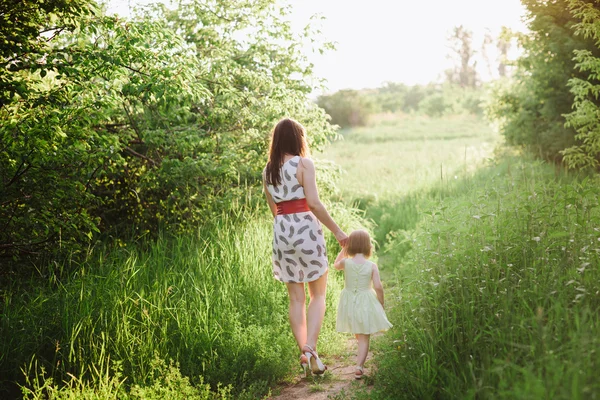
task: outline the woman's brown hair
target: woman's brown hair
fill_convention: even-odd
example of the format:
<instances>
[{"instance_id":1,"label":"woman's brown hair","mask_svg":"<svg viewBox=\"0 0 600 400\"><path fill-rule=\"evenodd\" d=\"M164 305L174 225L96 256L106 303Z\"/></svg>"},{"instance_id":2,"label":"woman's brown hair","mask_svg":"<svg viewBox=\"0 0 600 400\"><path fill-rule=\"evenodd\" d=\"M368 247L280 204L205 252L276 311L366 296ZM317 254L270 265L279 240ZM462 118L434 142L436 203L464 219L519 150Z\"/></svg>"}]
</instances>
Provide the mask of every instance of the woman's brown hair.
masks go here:
<instances>
[{"instance_id":1,"label":"woman's brown hair","mask_svg":"<svg viewBox=\"0 0 600 400\"><path fill-rule=\"evenodd\" d=\"M275 186L281 184L280 168L283 164L285 154L304 157L308 155L308 147L305 136L305 130L303 126L295 120L288 118L284 118L277 123L272 132L269 155L269 159L265 171L265 175L266 183Z\"/></svg>"},{"instance_id":2,"label":"woman's brown hair","mask_svg":"<svg viewBox=\"0 0 600 400\"><path fill-rule=\"evenodd\" d=\"M349 235L345 251L348 257L351 257L357 254L362 254L368 258L372 255L372 246L370 237L367 231L363 230L355 230Z\"/></svg>"}]
</instances>

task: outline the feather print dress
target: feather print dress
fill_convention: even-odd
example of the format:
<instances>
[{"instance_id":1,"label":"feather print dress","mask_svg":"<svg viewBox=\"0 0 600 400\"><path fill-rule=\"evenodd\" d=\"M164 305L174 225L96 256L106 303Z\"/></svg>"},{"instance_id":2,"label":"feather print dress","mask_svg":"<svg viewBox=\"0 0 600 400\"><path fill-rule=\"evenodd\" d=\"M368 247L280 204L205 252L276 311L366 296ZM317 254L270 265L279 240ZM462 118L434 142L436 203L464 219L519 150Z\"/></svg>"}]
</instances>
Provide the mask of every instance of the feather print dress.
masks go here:
<instances>
[{"instance_id":1,"label":"feather print dress","mask_svg":"<svg viewBox=\"0 0 600 400\"><path fill-rule=\"evenodd\" d=\"M273 243L272 258L274 278L284 282L311 282L321 277L327 270L328 264L322 227L320 223L313 213L309 211L290 214L278 215L274 218ZM296 156L283 164L280 171L281 185L274 186L269 184L267 188L275 203L305 198L304 190L297 180L296 174L300 157Z\"/></svg>"}]
</instances>

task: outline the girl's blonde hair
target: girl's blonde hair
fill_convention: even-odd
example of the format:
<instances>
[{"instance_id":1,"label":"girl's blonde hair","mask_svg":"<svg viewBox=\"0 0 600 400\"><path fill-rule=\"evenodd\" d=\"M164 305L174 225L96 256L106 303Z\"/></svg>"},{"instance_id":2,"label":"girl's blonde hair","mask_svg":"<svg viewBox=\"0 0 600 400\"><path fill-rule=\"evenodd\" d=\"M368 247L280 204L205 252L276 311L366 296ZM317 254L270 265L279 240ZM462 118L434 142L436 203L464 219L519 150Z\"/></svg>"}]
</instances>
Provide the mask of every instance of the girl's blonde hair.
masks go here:
<instances>
[{"instance_id":1,"label":"girl's blonde hair","mask_svg":"<svg viewBox=\"0 0 600 400\"><path fill-rule=\"evenodd\" d=\"M372 248L371 239L367 231L363 230L354 230L349 236L347 243L346 249L345 249L347 256L352 257L357 254L362 254L369 259L372 253Z\"/></svg>"}]
</instances>

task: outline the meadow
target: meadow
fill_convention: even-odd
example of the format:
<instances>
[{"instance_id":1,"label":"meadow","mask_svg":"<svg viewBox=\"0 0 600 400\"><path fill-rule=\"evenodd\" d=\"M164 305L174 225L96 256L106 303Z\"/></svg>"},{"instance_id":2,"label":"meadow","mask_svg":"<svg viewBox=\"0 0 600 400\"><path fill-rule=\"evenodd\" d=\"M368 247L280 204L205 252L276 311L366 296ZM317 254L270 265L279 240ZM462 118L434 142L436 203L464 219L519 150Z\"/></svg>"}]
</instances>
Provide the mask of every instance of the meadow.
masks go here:
<instances>
[{"instance_id":1,"label":"meadow","mask_svg":"<svg viewBox=\"0 0 600 400\"><path fill-rule=\"evenodd\" d=\"M395 126L369 127L345 131L344 142L332 146L327 153L349 171L341 180L346 198L359 206L374 223L378 245L379 263L384 273L389 302L388 313L395 328L375 342L377 372L369 392L347 393L339 398L413 399L478 398L535 399L591 399L600 397L600 386L595 374L600 366L597 353L600 349L600 287L599 283L600 221L598 177L568 174L562 169L499 146L491 158L496 139L484 122L472 121L463 128L457 120L439 120L418 117L397 120ZM472 150L473 157L464 162L464 148ZM419 137L411 127L426 127ZM420 180L409 175L411 171L419 171Z\"/></svg>"},{"instance_id":2,"label":"meadow","mask_svg":"<svg viewBox=\"0 0 600 400\"><path fill-rule=\"evenodd\" d=\"M285 286L272 278L270 261L272 226L264 205L238 213L223 213L212 223L200 227L196 235L176 237L165 235L154 241L113 245L99 245L73 275L60 279L61 264L41 282L38 276L32 278L26 289L16 284L4 290L0 331L0 363L4 397L16 397L19 391L29 399L55 398L94 399L117 398L145 399L154 398L195 399L220 398L256 398L268 394L272 385L298 373L296 346L287 322L288 302ZM335 313L327 313L321 337L320 350L325 355L338 352L344 345L343 339L335 331ZM326 305L333 310L342 286L341 277L331 275ZM333 208L334 215L345 224L353 223L354 214ZM335 240L329 235L328 247L333 249ZM8 384L12 381L22 384L20 390Z\"/></svg>"},{"instance_id":3,"label":"meadow","mask_svg":"<svg viewBox=\"0 0 600 400\"><path fill-rule=\"evenodd\" d=\"M479 166L482 161L491 156L493 151L500 139L485 120L472 116L455 116L442 119L419 116L396 114L383 114L374 117L368 126L342 130L342 140L327 148L322 156L333 161L345 171L338 183L344 200L350 202L357 200L361 202L371 199L383 199L417 191L441 182L446 183L465 172L471 172Z\"/></svg>"},{"instance_id":4,"label":"meadow","mask_svg":"<svg viewBox=\"0 0 600 400\"><path fill-rule=\"evenodd\" d=\"M376 256L386 285L387 311L394 328L374 341L376 373L363 384L338 394L336 398L412 399L455 398L591 399L600 397L600 387L593 372L599 368L600 307L599 286L600 223L598 177L577 176L502 147L499 137L484 120L467 116L438 119L420 116L384 115L365 127L343 130L341 138L316 155L324 198L345 229L368 227L377 239ZM259 191L249 194L245 203L208 221L194 235L161 235L157 241L98 243L73 273L64 272L73 267L55 263L52 271L4 288L0 330L0 369L5 397L37 399L170 398L220 399L269 397L275 385L298 374L296 348L287 321L287 298L284 286L272 279L270 268L270 220ZM346 352L346 336L335 333L335 308L343 282L340 274L330 274L326 317L319 348L325 360ZM331 235L327 236L330 258L337 247ZM330 161L341 167L343 174L336 176Z\"/></svg>"},{"instance_id":5,"label":"meadow","mask_svg":"<svg viewBox=\"0 0 600 400\"><path fill-rule=\"evenodd\" d=\"M442 85L408 86L390 82L379 89L362 91L343 90L325 98L333 107L320 107L306 97L323 84L305 50L322 53L333 48L314 19L300 34L292 33L295 12L273 0L254 2L180 2L176 10L156 4L134 10L129 17L110 15L94 0L75 0L31 8L12 1L3 8L5 45L1 47L0 120L0 398L55 399L263 399L298 373L296 346L289 330L286 289L271 277L271 218L259 187L271 130L277 119L291 115L306 127L315 154L321 195L343 230L365 227L374 233L378 260L388 289L388 314L396 327L376 341L376 373L364 381L374 384L367 393L359 390L339 396L375 399L600 399L600 316L600 177L600 130L598 120L600 12L584 0L522 0L529 32L517 35L522 57L498 68L501 79L481 86L474 66L466 62L475 49L467 26L456 27L450 43L462 60ZM339 359L348 338L334 332L335 308L342 285L341 274L331 274L320 352L324 359ZM503 147L500 135L479 117L485 115L493 120L510 149ZM367 125L341 131L341 142L331 123L354 127L371 118ZM510 33L504 32L495 44L508 51ZM328 232L328 254L333 258L339 247ZM373 115L384 110L410 113Z\"/></svg>"},{"instance_id":6,"label":"meadow","mask_svg":"<svg viewBox=\"0 0 600 400\"><path fill-rule=\"evenodd\" d=\"M331 160L342 168L343 172L336 184L339 188L339 200L346 204L364 211L366 218L375 222L374 231L376 241L381 248L387 243L386 237L398 235L414 228L421 214L417 208L422 198L435 196L444 188L471 175L490 158L494 156L494 150L501 142L501 138L484 119L471 116L454 116L441 119L418 115L384 114L373 118L368 126L342 130L342 139L327 148L322 157Z\"/></svg>"}]
</instances>

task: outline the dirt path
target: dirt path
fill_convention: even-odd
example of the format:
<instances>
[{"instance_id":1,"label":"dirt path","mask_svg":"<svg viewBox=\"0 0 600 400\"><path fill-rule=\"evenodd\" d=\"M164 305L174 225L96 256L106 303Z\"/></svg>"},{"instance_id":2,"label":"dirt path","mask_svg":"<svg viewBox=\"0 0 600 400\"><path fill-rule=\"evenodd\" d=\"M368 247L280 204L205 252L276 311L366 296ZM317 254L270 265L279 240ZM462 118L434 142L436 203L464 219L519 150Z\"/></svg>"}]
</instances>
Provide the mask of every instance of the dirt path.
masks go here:
<instances>
[{"instance_id":1,"label":"dirt path","mask_svg":"<svg viewBox=\"0 0 600 400\"><path fill-rule=\"evenodd\" d=\"M360 381L355 380L354 376L355 366L355 343L353 339L349 339L346 350L343 354L334 356L323 357L327 363L328 369L322 377L309 375L306 379L299 373L290 384L277 388L269 399L276 400L291 400L295 399L318 400L332 399L341 400L346 399L348 394L358 387L366 385L369 379L366 377ZM369 374L372 367L372 353L369 353L366 364L365 373Z\"/></svg>"}]
</instances>

